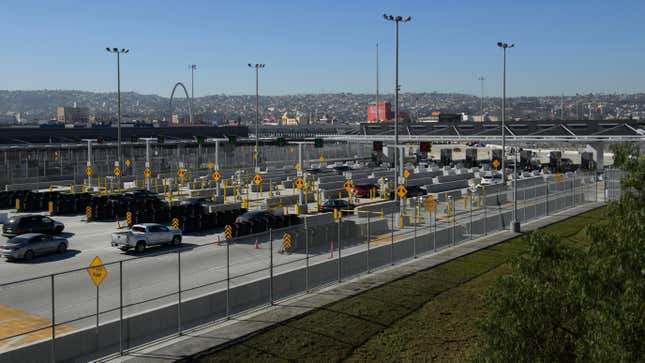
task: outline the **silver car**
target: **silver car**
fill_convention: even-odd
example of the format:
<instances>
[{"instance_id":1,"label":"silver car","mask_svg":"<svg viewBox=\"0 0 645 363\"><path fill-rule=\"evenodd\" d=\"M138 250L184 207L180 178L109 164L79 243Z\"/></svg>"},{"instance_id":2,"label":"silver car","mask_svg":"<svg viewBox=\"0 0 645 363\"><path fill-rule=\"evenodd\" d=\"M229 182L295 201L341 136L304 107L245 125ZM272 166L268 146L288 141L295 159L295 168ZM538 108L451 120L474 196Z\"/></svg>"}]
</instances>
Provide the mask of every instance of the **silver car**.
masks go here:
<instances>
[{"instance_id":1,"label":"silver car","mask_svg":"<svg viewBox=\"0 0 645 363\"><path fill-rule=\"evenodd\" d=\"M9 260L19 259L32 260L35 256L53 253L64 253L67 251L69 244L68 240L64 238L47 234L33 233L29 233L16 236L8 240L2 245L0 245L0 255Z\"/></svg>"}]
</instances>

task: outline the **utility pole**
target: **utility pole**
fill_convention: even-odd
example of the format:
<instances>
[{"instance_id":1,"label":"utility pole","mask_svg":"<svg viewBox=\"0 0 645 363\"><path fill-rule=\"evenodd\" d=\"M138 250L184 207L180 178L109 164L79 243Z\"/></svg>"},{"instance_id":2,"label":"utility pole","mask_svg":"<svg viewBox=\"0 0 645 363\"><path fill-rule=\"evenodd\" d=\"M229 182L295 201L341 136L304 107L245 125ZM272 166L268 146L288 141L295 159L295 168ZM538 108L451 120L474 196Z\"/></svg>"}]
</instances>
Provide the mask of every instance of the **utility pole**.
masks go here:
<instances>
[{"instance_id":1,"label":"utility pole","mask_svg":"<svg viewBox=\"0 0 645 363\"><path fill-rule=\"evenodd\" d=\"M247 65L251 68L255 68L256 74L256 110L255 133L255 141L254 160L255 172L259 172L258 168L259 156L259 148L258 144L259 144L258 140L259 134L259 70L265 67L265 64L257 64L253 65L250 63Z\"/></svg>"},{"instance_id":2,"label":"utility pole","mask_svg":"<svg viewBox=\"0 0 645 363\"><path fill-rule=\"evenodd\" d=\"M377 40L376 47L376 118L375 122L380 122L379 103L379 45Z\"/></svg>"},{"instance_id":3,"label":"utility pole","mask_svg":"<svg viewBox=\"0 0 645 363\"><path fill-rule=\"evenodd\" d=\"M106 47L106 50L111 53L115 53L117 56L117 102L118 106L117 111L117 159L115 162L115 166L120 166L120 162L122 157L121 150L121 105L120 82L120 54L125 54L129 53L129 49L125 48L117 49L119 48L112 48Z\"/></svg>"},{"instance_id":4,"label":"utility pole","mask_svg":"<svg viewBox=\"0 0 645 363\"><path fill-rule=\"evenodd\" d=\"M481 76L477 78L479 80L481 84L481 88L480 107L480 112L482 119L482 123L484 120L484 85L485 77Z\"/></svg>"},{"instance_id":5,"label":"utility pole","mask_svg":"<svg viewBox=\"0 0 645 363\"><path fill-rule=\"evenodd\" d=\"M503 42L498 42L497 46L503 49L503 95L502 100L501 121L502 153L502 161L501 165L502 171L502 179L505 185L506 184L505 159L506 159L505 144L505 129L506 89L506 50L509 48L513 48L515 44L510 44Z\"/></svg>"},{"instance_id":6,"label":"utility pole","mask_svg":"<svg viewBox=\"0 0 645 363\"><path fill-rule=\"evenodd\" d=\"M394 168L394 181L393 186L396 187L399 183L399 174L398 167L402 168L404 165L397 165L398 155L400 153L398 143L399 145L398 138L399 110L398 98L400 87L398 76L399 64L398 66L399 44L399 22L409 22L411 19L410 15L404 18L401 16L395 16L384 14L383 16L386 20L395 22L395 125L394 129L395 137ZM397 193L395 193L395 200L399 200Z\"/></svg>"},{"instance_id":7,"label":"utility pole","mask_svg":"<svg viewBox=\"0 0 645 363\"><path fill-rule=\"evenodd\" d=\"M194 109L194 72L197 68L197 66L196 64L192 64L188 66L191 70L191 109Z\"/></svg>"},{"instance_id":8,"label":"utility pole","mask_svg":"<svg viewBox=\"0 0 645 363\"><path fill-rule=\"evenodd\" d=\"M564 93L562 93L561 98L561 121L564 121Z\"/></svg>"}]
</instances>

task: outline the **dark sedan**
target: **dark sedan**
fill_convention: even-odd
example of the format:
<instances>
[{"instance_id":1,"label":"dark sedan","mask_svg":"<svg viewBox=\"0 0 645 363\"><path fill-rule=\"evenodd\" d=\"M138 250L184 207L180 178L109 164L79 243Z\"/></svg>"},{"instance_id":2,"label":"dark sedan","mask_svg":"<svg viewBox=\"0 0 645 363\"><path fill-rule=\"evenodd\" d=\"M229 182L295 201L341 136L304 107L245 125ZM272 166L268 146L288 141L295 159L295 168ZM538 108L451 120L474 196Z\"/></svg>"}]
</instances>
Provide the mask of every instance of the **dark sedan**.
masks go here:
<instances>
[{"instance_id":1,"label":"dark sedan","mask_svg":"<svg viewBox=\"0 0 645 363\"><path fill-rule=\"evenodd\" d=\"M22 215L20 216L13 216L3 225L2 234L4 236L11 237L27 233L61 234L64 229L64 224L42 215Z\"/></svg>"},{"instance_id":2,"label":"dark sedan","mask_svg":"<svg viewBox=\"0 0 645 363\"><path fill-rule=\"evenodd\" d=\"M334 209L345 210L352 210L356 207L354 205L345 200L339 199L328 199L323 202L320 207L319 211L323 213L328 212L333 212Z\"/></svg>"}]
</instances>

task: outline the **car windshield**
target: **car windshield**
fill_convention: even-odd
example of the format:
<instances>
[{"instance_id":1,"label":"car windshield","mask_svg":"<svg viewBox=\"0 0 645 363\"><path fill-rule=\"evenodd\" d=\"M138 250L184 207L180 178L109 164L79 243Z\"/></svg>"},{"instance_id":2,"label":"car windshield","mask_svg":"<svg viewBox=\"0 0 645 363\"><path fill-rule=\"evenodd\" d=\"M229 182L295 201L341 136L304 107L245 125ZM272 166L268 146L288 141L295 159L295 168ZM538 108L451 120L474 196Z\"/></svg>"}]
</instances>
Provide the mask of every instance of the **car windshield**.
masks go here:
<instances>
[{"instance_id":1,"label":"car windshield","mask_svg":"<svg viewBox=\"0 0 645 363\"><path fill-rule=\"evenodd\" d=\"M138 226L134 226L132 229L133 232L138 232L145 233L146 230L145 227Z\"/></svg>"}]
</instances>

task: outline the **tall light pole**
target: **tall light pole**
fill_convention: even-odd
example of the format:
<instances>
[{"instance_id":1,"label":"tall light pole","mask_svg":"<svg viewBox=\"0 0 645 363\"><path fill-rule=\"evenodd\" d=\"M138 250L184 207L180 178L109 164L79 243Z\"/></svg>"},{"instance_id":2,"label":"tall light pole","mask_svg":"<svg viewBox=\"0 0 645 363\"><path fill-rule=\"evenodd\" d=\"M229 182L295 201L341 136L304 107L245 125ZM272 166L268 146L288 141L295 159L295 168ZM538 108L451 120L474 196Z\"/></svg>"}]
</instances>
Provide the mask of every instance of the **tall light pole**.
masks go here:
<instances>
[{"instance_id":1,"label":"tall light pole","mask_svg":"<svg viewBox=\"0 0 645 363\"><path fill-rule=\"evenodd\" d=\"M484 120L484 85L485 77L481 76L477 78L479 80L481 84L481 88L480 107L480 112L482 119L482 123Z\"/></svg>"},{"instance_id":2,"label":"tall light pole","mask_svg":"<svg viewBox=\"0 0 645 363\"><path fill-rule=\"evenodd\" d=\"M106 50L111 53L115 53L117 57L117 113L117 155L116 166L120 166L121 156L122 158L121 149L121 106L120 83L120 54L125 54L129 53L129 49L125 48L112 48L106 47Z\"/></svg>"},{"instance_id":3,"label":"tall light pole","mask_svg":"<svg viewBox=\"0 0 645 363\"><path fill-rule=\"evenodd\" d=\"M252 64L250 63L247 65L251 68L255 68L256 76L256 109L255 132L255 154L254 161L256 172L257 172L259 156L258 136L259 134L259 70L265 67L265 64Z\"/></svg>"},{"instance_id":4,"label":"tall light pole","mask_svg":"<svg viewBox=\"0 0 645 363\"><path fill-rule=\"evenodd\" d=\"M188 66L190 68L191 72L191 105L195 104L194 103L194 73L197 68L197 66L196 64L192 64Z\"/></svg>"},{"instance_id":5,"label":"tall light pole","mask_svg":"<svg viewBox=\"0 0 645 363\"><path fill-rule=\"evenodd\" d=\"M376 123L380 122L379 103L379 46L377 41L376 46L376 119L375 121Z\"/></svg>"},{"instance_id":6,"label":"tall light pole","mask_svg":"<svg viewBox=\"0 0 645 363\"><path fill-rule=\"evenodd\" d=\"M501 120L502 152L502 164L501 162L502 178L504 184L506 184L505 161L506 156L505 151L505 118L506 104L505 106L506 98L506 53L507 49L514 47L514 44L510 44L503 42L498 42L497 46L503 49L503 94L502 101Z\"/></svg>"},{"instance_id":7,"label":"tall light pole","mask_svg":"<svg viewBox=\"0 0 645 363\"><path fill-rule=\"evenodd\" d=\"M395 23L395 126L394 130L395 134L395 142L394 165L394 185L399 184L398 178L397 161L399 152L398 147L398 121L399 117L398 100L398 96L400 87L398 79L398 73L399 67L398 63L399 43L399 22L409 22L411 19L410 15L406 17L383 14L384 19ZM395 200L399 198L395 192ZM402 162L400 167L403 167Z\"/></svg>"}]
</instances>

